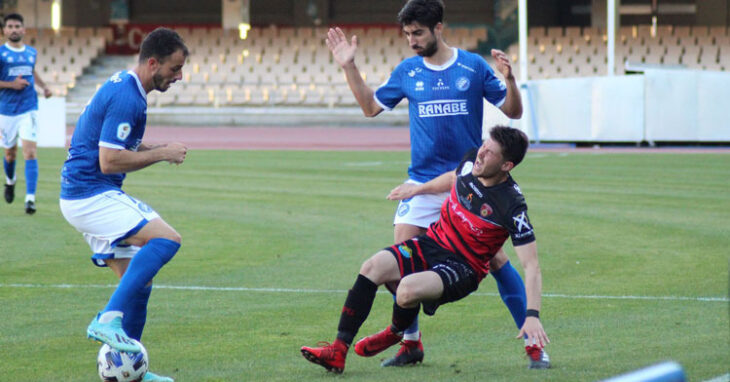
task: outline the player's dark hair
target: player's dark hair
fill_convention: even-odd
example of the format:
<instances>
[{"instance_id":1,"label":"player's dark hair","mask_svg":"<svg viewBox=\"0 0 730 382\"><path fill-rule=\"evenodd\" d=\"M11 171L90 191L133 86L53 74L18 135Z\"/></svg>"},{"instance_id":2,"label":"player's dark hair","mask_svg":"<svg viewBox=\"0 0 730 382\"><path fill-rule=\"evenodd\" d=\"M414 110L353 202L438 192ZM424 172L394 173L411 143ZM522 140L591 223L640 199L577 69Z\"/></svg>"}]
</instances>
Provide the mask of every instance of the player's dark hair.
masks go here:
<instances>
[{"instance_id":1,"label":"player's dark hair","mask_svg":"<svg viewBox=\"0 0 730 382\"><path fill-rule=\"evenodd\" d=\"M168 28L160 27L149 33L144 39L140 47L139 62L142 63L148 59L153 57L161 63L178 50L182 50L184 56L186 57L190 54L183 40L177 32Z\"/></svg>"},{"instance_id":2,"label":"player's dark hair","mask_svg":"<svg viewBox=\"0 0 730 382\"><path fill-rule=\"evenodd\" d=\"M409 0L403 7L398 14L398 21L402 27L416 22L429 28L433 32L436 25L443 22L444 6L443 2L440 0Z\"/></svg>"},{"instance_id":3,"label":"player's dark hair","mask_svg":"<svg viewBox=\"0 0 730 382\"><path fill-rule=\"evenodd\" d=\"M9 20L14 20L18 21L22 24L24 24L24 21L23 16L17 13L12 13L5 16L4 15L3 22L3 27L7 22Z\"/></svg>"},{"instance_id":4,"label":"player's dark hair","mask_svg":"<svg viewBox=\"0 0 730 382\"><path fill-rule=\"evenodd\" d=\"M529 145L529 140L525 133L518 129L499 125L492 128L489 133L492 140L496 141L500 146L502 151L502 155L505 160L512 162L516 167L523 159Z\"/></svg>"}]
</instances>

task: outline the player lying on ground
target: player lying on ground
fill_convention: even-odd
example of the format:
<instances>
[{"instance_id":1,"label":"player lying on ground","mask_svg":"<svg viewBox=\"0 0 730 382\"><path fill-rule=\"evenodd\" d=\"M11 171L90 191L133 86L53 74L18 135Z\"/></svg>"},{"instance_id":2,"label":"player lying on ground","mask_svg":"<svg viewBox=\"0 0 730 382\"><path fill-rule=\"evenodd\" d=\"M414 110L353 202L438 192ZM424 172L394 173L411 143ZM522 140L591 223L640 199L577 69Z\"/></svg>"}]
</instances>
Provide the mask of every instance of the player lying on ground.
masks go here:
<instances>
[{"instance_id":1,"label":"player lying on ground","mask_svg":"<svg viewBox=\"0 0 730 382\"><path fill-rule=\"evenodd\" d=\"M477 151L471 151L454 172L448 172L430 182L433 187L439 189L451 188L450 194L442 206L440 219L429 228L426 234L379 251L363 264L354 285L350 290L343 306L335 342L322 347L301 347L302 353L308 360L336 373L341 373L344 369L347 352L359 329L369 314L378 286L385 285L396 294L391 325L381 332L358 341L354 350L359 356L371 357L401 341L404 330L410 326L422 306L426 314L433 315L440 305L461 299L476 290L479 283L489 272L489 261L502 246L507 237L511 237L516 252L525 270L527 302L527 317L517 337L526 337L526 347L531 357L530 368L547 368L551 364L542 349L549 341L539 319L542 284L535 237L527 215L527 207L521 191L508 172L524 159L528 144L527 137L520 130L498 126L490 130L489 137Z\"/></svg>"}]
</instances>

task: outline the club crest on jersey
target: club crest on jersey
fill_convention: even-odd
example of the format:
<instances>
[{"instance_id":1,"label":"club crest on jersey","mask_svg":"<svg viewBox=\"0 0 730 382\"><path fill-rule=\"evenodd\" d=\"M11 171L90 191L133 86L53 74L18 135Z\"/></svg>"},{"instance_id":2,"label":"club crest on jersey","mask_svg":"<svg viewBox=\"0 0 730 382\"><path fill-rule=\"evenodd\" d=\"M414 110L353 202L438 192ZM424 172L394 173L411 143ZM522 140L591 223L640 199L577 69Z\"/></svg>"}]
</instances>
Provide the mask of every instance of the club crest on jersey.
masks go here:
<instances>
[{"instance_id":1,"label":"club crest on jersey","mask_svg":"<svg viewBox=\"0 0 730 382\"><path fill-rule=\"evenodd\" d=\"M117 137L118 139L123 141L127 139L131 133L131 127L129 123L123 122L118 125L117 132Z\"/></svg>"},{"instance_id":2,"label":"club crest on jersey","mask_svg":"<svg viewBox=\"0 0 730 382\"><path fill-rule=\"evenodd\" d=\"M469 89L470 84L470 80L468 78L464 77L459 77L456 81L456 88L461 91L465 91Z\"/></svg>"},{"instance_id":3,"label":"club crest on jersey","mask_svg":"<svg viewBox=\"0 0 730 382\"><path fill-rule=\"evenodd\" d=\"M480 210L480 214L482 217L486 217L492 214L493 212L493 210L491 206L485 203L481 206Z\"/></svg>"}]
</instances>

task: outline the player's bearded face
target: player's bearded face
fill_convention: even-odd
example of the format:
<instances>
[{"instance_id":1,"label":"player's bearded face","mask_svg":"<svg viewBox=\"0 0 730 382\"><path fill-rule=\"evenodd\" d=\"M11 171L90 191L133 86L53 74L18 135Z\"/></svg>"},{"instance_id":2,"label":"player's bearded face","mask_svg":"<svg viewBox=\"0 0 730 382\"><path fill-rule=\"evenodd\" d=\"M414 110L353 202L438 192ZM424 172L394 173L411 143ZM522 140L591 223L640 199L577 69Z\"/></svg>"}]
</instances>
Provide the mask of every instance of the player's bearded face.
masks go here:
<instances>
[{"instance_id":1,"label":"player's bearded face","mask_svg":"<svg viewBox=\"0 0 730 382\"><path fill-rule=\"evenodd\" d=\"M412 46L412 49L415 50L418 55L424 57L430 57L434 55L438 50L438 46L436 38L432 33L431 35L431 40L427 41L424 47L418 45Z\"/></svg>"},{"instance_id":2,"label":"player's bearded face","mask_svg":"<svg viewBox=\"0 0 730 382\"><path fill-rule=\"evenodd\" d=\"M4 34L10 42L17 43L21 41L24 35L24 28L22 24L15 20L9 20L3 30Z\"/></svg>"},{"instance_id":3,"label":"player's bearded face","mask_svg":"<svg viewBox=\"0 0 730 382\"><path fill-rule=\"evenodd\" d=\"M164 93L169 88L171 84L182 78L182 68L186 58L180 50L178 50L167 59L160 63L160 65L153 75L152 78L154 89Z\"/></svg>"}]
</instances>

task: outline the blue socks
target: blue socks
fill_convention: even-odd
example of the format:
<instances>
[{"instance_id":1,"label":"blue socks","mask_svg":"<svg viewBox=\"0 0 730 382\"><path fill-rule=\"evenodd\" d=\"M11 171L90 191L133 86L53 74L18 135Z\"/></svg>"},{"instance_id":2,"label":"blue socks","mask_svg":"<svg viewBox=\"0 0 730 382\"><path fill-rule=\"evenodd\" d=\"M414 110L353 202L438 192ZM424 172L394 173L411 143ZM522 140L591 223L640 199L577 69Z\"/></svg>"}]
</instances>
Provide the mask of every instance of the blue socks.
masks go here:
<instances>
[{"instance_id":1,"label":"blue socks","mask_svg":"<svg viewBox=\"0 0 730 382\"><path fill-rule=\"evenodd\" d=\"M126 307L132 304L138 295L166 263L171 260L180 247L180 244L172 240L161 238L156 238L148 241L131 260L127 269L120 281L119 285L111 297L103 312L116 311L124 311Z\"/></svg>"},{"instance_id":2,"label":"blue socks","mask_svg":"<svg viewBox=\"0 0 730 382\"><path fill-rule=\"evenodd\" d=\"M122 325L125 332L130 337L139 341L141 341L142 333L146 322L147 306L152 289L152 285L145 287L134 296L133 301L125 306Z\"/></svg>"},{"instance_id":3,"label":"blue socks","mask_svg":"<svg viewBox=\"0 0 730 382\"><path fill-rule=\"evenodd\" d=\"M38 164L37 159L30 159L25 161L26 192L27 195L35 195L38 177ZM7 165L6 167L6 174L7 172Z\"/></svg>"},{"instance_id":4,"label":"blue socks","mask_svg":"<svg viewBox=\"0 0 730 382\"><path fill-rule=\"evenodd\" d=\"M3 158L4 170L7 178L11 180L15 179L15 169L16 161L8 162L7 163L7 159Z\"/></svg>"},{"instance_id":5,"label":"blue socks","mask_svg":"<svg viewBox=\"0 0 730 382\"><path fill-rule=\"evenodd\" d=\"M497 272L490 272L497 282L498 290L503 301L509 310L518 329L521 329L526 317L526 302L527 304L524 282L519 274L508 260Z\"/></svg>"}]
</instances>

